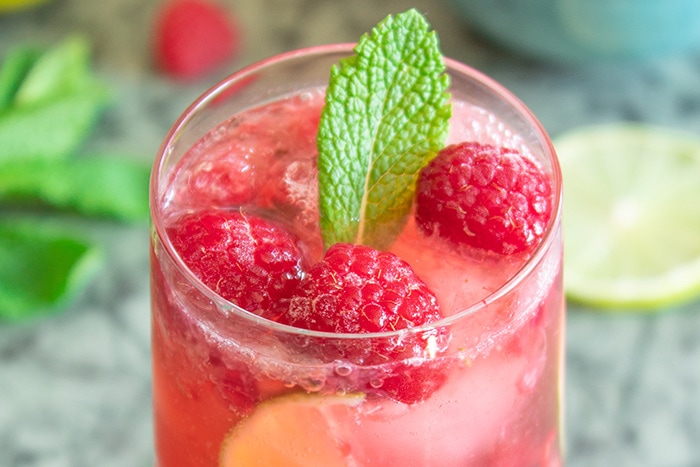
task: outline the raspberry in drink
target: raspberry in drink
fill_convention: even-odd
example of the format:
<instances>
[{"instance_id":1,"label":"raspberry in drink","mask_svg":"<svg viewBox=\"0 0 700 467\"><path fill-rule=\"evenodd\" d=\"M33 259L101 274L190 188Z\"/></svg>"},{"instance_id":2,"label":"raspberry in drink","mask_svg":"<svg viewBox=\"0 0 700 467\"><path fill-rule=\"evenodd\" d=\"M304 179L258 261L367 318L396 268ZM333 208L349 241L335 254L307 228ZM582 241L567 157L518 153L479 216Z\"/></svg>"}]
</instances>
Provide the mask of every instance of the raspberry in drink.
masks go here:
<instances>
[{"instance_id":1,"label":"raspberry in drink","mask_svg":"<svg viewBox=\"0 0 700 467\"><path fill-rule=\"evenodd\" d=\"M543 130L522 104L498 85L469 67L447 60L452 108L445 145L418 174L409 212L394 237L383 247L346 242L325 243L321 225L317 136L330 66L353 51L350 45L338 45L293 52L243 70L206 94L186 112L167 138L153 176L152 292L153 371L156 454L158 466L267 465L561 466L561 399L563 336L563 310L559 216L560 178L554 152Z\"/></svg>"}]
</instances>

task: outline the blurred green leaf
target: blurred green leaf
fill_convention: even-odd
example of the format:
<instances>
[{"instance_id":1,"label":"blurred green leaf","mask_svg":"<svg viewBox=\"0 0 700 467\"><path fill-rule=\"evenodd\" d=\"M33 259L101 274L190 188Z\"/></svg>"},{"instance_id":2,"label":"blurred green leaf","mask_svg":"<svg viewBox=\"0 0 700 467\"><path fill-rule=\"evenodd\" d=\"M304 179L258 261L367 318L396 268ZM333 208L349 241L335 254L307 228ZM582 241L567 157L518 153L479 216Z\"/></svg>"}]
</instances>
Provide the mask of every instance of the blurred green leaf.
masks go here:
<instances>
[{"instance_id":1,"label":"blurred green leaf","mask_svg":"<svg viewBox=\"0 0 700 467\"><path fill-rule=\"evenodd\" d=\"M86 39L81 36L73 36L63 41L56 46L48 49L36 59L33 65L29 70L16 93L14 105L18 107L36 104L57 97L86 92L105 90L104 86L92 72L91 67L90 47Z\"/></svg>"},{"instance_id":2,"label":"blurred green leaf","mask_svg":"<svg viewBox=\"0 0 700 467\"><path fill-rule=\"evenodd\" d=\"M54 99L42 105L17 108L0 115L0 161L13 159L32 158L53 158L64 157L74 152L85 140L107 102L107 97L103 91L93 90L69 95Z\"/></svg>"},{"instance_id":3,"label":"blurred green leaf","mask_svg":"<svg viewBox=\"0 0 700 467\"><path fill-rule=\"evenodd\" d=\"M10 50L0 66L0 114L10 107L20 86L32 65L33 65L40 54L39 50L33 47L25 46L20 46Z\"/></svg>"},{"instance_id":4,"label":"blurred green leaf","mask_svg":"<svg viewBox=\"0 0 700 467\"><path fill-rule=\"evenodd\" d=\"M12 203L25 202L36 203L60 209L72 210L87 215L111 217L128 221L147 221L149 214L149 199L148 194L150 170L150 164L125 157L103 156L51 160L43 159L33 159L0 164L0 203Z\"/></svg>"},{"instance_id":5,"label":"blurred green leaf","mask_svg":"<svg viewBox=\"0 0 700 467\"><path fill-rule=\"evenodd\" d=\"M0 160L17 159L28 157L43 157L47 158L62 157L74 152L86 139L101 113L112 100L111 92L91 70L88 44L84 38L76 35L40 53L33 52L29 47L19 47L10 53L3 63L0 85Z\"/></svg>"},{"instance_id":6,"label":"blurred green leaf","mask_svg":"<svg viewBox=\"0 0 700 467\"><path fill-rule=\"evenodd\" d=\"M101 262L101 251L93 244L67 231L39 223L2 221L0 225L0 319L7 321L17 321L31 318L52 312L78 293L95 274Z\"/></svg>"},{"instance_id":7,"label":"blurred green leaf","mask_svg":"<svg viewBox=\"0 0 700 467\"><path fill-rule=\"evenodd\" d=\"M0 65L0 205L18 207L36 205L72 211L91 216L107 216L127 221L148 219L148 183L151 165L122 157L77 157L77 149L86 140L102 112L112 101L111 91L91 69L89 47L85 39L75 36L43 51L24 46L11 50ZM18 321L54 311L73 297L85 286L100 264L100 251L96 246L66 229L50 224L12 221L6 213L0 211L0 320Z\"/></svg>"}]
</instances>

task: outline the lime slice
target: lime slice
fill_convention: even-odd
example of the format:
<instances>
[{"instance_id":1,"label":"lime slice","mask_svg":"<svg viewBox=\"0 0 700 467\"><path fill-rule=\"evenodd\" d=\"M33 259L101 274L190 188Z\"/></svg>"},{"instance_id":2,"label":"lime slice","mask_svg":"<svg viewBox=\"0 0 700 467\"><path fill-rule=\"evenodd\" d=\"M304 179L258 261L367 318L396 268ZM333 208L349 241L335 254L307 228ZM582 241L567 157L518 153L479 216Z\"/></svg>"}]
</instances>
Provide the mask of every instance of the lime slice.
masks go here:
<instances>
[{"instance_id":1,"label":"lime slice","mask_svg":"<svg viewBox=\"0 0 700 467\"><path fill-rule=\"evenodd\" d=\"M342 426L354 426L356 415L354 408L365 399L361 395L333 396L294 394L271 399L260 404L250 416L237 424L229 434L223 444L220 457L220 467L248 466L281 466L290 467L316 465L330 467L349 465L348 454L338 436L338 432Z\"/></svg>"},{"instance_id":2,"label":"lime slice","mask_svg":"<svg viewBox=\"0 0 700 467\"><path fill-rule=\"evenodd\" d=\"M639 124L621 123L575 129L554 140L562 167L564 188L563 224L565 264L564 268L566 293L573 300L595 306L619 309L655 310L689 300L700 293L700 138L673 130Z\"/></svg>"}]
</instances>

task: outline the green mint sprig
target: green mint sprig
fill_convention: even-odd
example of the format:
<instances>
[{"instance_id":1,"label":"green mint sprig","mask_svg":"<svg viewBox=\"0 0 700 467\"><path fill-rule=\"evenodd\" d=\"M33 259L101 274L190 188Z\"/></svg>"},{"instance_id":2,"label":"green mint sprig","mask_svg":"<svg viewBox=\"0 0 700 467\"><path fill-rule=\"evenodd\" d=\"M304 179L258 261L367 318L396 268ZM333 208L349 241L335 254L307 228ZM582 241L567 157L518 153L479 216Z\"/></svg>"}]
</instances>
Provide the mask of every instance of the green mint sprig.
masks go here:
<instances>
[{"instance_id":1,"label":"green mint sprig","mask_svg":"<svg viewBox=\"0 0 700 467\"><path fill-rule=\"evenodd\" d=\"M83 36L71 37L51 48L43 51L24 46L10 52L0 67L0 161L33 158L55 159L72 155L81 145L99 117L113 100L112 92L91 70L89 47Z\"/></svg>"},{"instance_id":2,"label":"green mint sprig","mask_svg":"<svg viewBox=\"0 0 700 467\"><path fill-rule=\"evenodd\" d=\"M0 319L9 322L16 322L50 313L73 298L92 278L102 263L102 252L98 246L76 235L68 229L51 222L23 221L5 219L0 220Z\"/></svg>"},{"instance_id":3,"label":"green mint sprig","mask_svg":"<svg viewBox=\"0 0 700 467\"><path fill-rule=\"evenodd\" d=\"M326 246L339 242L350 242L382 248L390 245L403 227L412 204L418 172L443 146L447 135L451 108L448 91L449 81L437 36L420 13L412 9L395 16L388 16L369 33L362 36L354 50L355 54L342 60L332 68L317 138L319 154L319 206L323 239Z\"/></svg>"},{"instance_id":4,"label":"green mint sprig","mask_svg":"<svg viewBox=\"0 0 700 467\"><path fill-rule=\"evenodd\" d=\"M47 208L90 216L108 217L119 220L145 222L148 218L148 183L150 163L123 156L79 154L79 150L103 112L113 101L112 92L92 70L88 43L82 36L74 36L46 49L23 45L10 50L0 64L0 322L25 320L59 310L87 284L101 262L101 248L66 225L60 225L60 219L49 220L27 215L23 208Z\"/></svg>"}]
</instances>

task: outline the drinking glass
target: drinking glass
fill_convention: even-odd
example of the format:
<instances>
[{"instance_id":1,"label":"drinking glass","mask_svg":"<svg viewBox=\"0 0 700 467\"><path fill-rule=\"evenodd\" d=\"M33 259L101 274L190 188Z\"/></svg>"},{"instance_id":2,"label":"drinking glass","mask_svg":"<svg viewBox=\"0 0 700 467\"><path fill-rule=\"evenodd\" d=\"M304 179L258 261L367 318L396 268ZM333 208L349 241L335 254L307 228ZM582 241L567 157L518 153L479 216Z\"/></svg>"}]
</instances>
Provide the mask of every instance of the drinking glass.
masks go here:
<instances>
[{"instance_id":1,"label":"drinking glass","mask_svg":"<svg viewBox=\"0 0 700 467\"><path fill-rule=\"evenodd\" d=\"M282 119L288 121L287 129L309 124L304 106L325 89L331 66L352 52L353 44L336 44L289 52L242 69L208 90L182 114L165 138L156 159L151 180L151 259L153 395L156 460L160 467L235 465L367 465L556 466L562 463L562 391L565 306L562 291L561 176L552 143L535 117L515 96L481 72L446 58L453 108L449 141L468 139L512 146L536 160L545 169L553 188L553 213L539 246L519 263L487 256L463 260L416 239L394 249L409 262L420 256L427 284L441 282L444 289L471 284L456 308L447 311L443 320L414 329L374 334L334 334L294 328L264 318L220 297L188 268L171 241L169 227L182 213L206 209L239 209L217 191L226 186L235 193L239 185L250 183L249 177L212 178L211 186L193 183L189 171L207 166L189 161L221 148L221 142L235 147L241 141L226 139L226 134L248 110L293 100L292 110L273 118L265 112L256 122L257 128L277 127ZM427 343L424 356L397 361L358 361L343 357L345 348L377 349L411 339ZM274 205L266 207L269 216L280 216L312 245L317 240L303 218ZM425 398L398 400L388 389L399 378L425 385ZM257 192L264 193L290 171L274 171L275 165L264 163ZM267 133L264 140L275 145L272 158L289 150L281 139ZM441 339L442 352L429 352L437 335ZM295 179L299 184L310 179L303 174ZM301 165L299 170L313 170L314 164ZM216 164L216 155L206 163Z\"/></svg>"}]
</instances>

